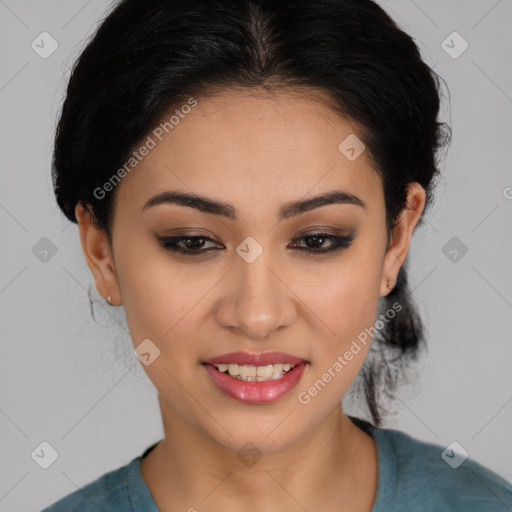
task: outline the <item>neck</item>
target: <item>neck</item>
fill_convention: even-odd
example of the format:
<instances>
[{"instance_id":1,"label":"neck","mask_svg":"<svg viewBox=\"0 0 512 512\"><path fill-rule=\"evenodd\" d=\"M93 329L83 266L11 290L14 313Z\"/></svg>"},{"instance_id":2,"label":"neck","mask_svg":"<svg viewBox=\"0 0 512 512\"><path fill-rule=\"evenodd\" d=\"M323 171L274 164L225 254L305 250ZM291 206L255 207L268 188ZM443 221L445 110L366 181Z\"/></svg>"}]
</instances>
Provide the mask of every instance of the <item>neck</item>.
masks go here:
<instances>
[{"instance_id":1,"label":"neck","mask_svg":"<svg viewBox=\"0 0 512 512\"><path fill-rule=\"evenodd\" d=\"M372 438L357 427L341 410L341 402L310 434L294 444L278 451L257 453L250 458L242 458L240 454L217 443L202 432L193 429L187 424L160 398L165 437L141 462L141 471L146 482L161 511L189 510L192 505L201 511L214 510L263 510L270 511L288 509L307 510L326 509L333 510L332 503L340 503L340 510L370 510L376 493L377 475L377 463L375 446Z\"/></svg>"}]
</instances>

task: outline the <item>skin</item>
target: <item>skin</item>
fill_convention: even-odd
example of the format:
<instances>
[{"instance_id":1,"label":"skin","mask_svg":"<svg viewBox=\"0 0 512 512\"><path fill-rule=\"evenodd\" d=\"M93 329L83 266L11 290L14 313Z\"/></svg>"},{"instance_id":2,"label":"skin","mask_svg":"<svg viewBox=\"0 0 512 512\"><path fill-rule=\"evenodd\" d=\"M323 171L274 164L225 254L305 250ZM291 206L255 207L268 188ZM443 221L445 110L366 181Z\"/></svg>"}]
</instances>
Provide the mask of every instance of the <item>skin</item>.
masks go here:
<instances>
[{"instance_id":1,"label":"skin","mask_svg":"<svg viewBox=\"0 0 512 512\"><path fill-rule=\"evenodd\" d=\"M84 207L76 205L81 244L99 294L124 307L134 346L149 337L160 350L160 356L143 368L158 391L165 437L140 464L143 477L161 511L296 511L336 510L369 512L374 502L377 488L377 455L374 440L353 424L342 411L341 399L360 369L369 348L369 343L307 404L300 403L296 394L309 388L346 352L359 333L375 324L379 298L388 294L407 255L413 231L425 207L425 190L417 183L410 184L407 205L387 247L383 185L366 152L351 162L337 149L342 139L357 132L357 124L339 115L315 94L289 90L270 94L244 91L223 91L203 99L116 187L112 248L104 232L96 228ZM246 404L228 397L215 387L200 362L218 355L239 350L251 352L282 351L310 361L295 389L271 404ZM147 199L168 189L206 195L234 206L239 219L232 220L171 203L141 211ZM366 208L351 204L330 204L279 222L278 209L284 204L341 188L363 199ZM319 230L340 235L356 230L351 247L325 254L307 255L291 248L294 239ZM154 235L183 235L188 233L213 238L202 247L223 249L200 257L177 255L161 247ZM240 257L235 249L249 235L263 247L263 253L250 264ZM248 442L256 446L262 457L249 468L241 462L236 453ZM332 245L328 239L316 246L324 249ZM307 247L304 238L297 246Z\"/></svg>"}]
</instances>

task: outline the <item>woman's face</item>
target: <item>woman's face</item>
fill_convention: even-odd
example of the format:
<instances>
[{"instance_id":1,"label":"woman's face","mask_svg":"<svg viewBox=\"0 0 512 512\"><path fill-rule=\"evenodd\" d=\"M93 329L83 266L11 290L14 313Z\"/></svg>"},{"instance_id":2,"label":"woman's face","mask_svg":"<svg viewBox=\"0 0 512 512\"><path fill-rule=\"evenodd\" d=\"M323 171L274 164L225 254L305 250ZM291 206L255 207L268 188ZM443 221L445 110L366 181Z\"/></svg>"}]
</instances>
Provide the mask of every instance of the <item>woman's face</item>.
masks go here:
<instances>
[{"instance_id":1,"label":"woman's face","mask_svg":"<svg viewBox=\"0 0 512 512\"><path fill-rule=\"evenodd\" d=\"M150 134L156 143L117 187L113 228L113 261L116 279L107 291L117 303L123 303L134 346L139 347L144 370L158 391L167 416L235 451L250 441L263 452L278 451L309 435L332 412L360 369L370 346L359 341L375 323L379 297L387 293L387 277L394 281L401 263L386 253L385 206L381 179L371 165L354 138L355 127L313 97L281 92L276 95L253 96L240 92L224 92L182 110L174 129ZM222 375L231 382L223 392L211 379L205 360L240 350L254 355L276 350L306 361L299 379L291 389L276 383L245 382ZM168 202L145 206L153 197L169 191L195 195L229 206L206 212L190 206ZM351 194L354 202L311 203L305 208L288 207L332 192ZM198 253L187 255L165 248L165 237L185 237L177 247ZM347 242L347 237L354 237L349 245L326 253L339 240ZM401 255L405 260L408 238L403 239ZM319 232L342 238L314 237Z\"/></svg>"}]
</instances>

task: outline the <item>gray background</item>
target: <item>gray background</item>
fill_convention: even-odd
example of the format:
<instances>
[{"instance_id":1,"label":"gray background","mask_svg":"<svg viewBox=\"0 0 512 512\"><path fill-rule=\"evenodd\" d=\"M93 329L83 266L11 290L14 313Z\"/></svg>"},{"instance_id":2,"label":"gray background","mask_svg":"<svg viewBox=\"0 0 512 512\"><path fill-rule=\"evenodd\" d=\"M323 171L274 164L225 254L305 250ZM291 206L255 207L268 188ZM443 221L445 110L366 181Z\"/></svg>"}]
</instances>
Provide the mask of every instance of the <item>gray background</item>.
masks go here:
<instances>
[{"instance_id":1,"label":"gray background","mask_svg":"<svg viewBox=\"0 0 512 512\"><path fill-rule=\"evenodd\" d=\"M0 73L1 155L0 221L3 233L0 255L0 306L2 343L0 401L0 511L36 511L141 453L149 444L163 437L155 390L132 354L121 308L108 308L98 295L81 251L76 224L72 225L59 213L51 191L50 168L53 132L68 75L68 69L110 4L97 0L24 1L0 0L0 33L2 64ZM463 445L471 457L512 481L512 380L510 366L512 351L512 273L511 269L512 199L512 76L510 60L512 0L401 0L382 2L400 24L416 39L426 60L446 81L451 93L451 108L443 110L453 129L453 140L445 161L435 203L424 226L415 233L409 259L412 288L428 330L429 352L419 365L419 380L400 390L395 412L384 426L404 430L419 439L446 446L454 440ZM58 451L58 459L45 471L30 456L43 440L48 442ZM59 43L56 51L45 60L31 48L31 43L45 30ZM470 44L467 50L456 59L447 54L440 44L455 30ZM97 323L89 315L87 287L92 286ZM40 245L50 240L57 250L41 260ZM460 258L451 260L451 238ZM456 52L461 42L447 40ZM463 243L468 252L460 257Z\"/></svg>"}]
</instances>

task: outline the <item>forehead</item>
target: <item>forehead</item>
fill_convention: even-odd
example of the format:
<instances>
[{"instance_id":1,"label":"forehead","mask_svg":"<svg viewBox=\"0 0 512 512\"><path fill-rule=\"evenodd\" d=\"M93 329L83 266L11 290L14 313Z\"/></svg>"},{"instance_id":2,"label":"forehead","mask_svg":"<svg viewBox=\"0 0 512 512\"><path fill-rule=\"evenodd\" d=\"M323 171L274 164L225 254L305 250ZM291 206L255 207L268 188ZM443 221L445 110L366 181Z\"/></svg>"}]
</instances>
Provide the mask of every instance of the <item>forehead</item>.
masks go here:
<instances>
[{"instance_id":1,"label":"forehead","mask_svg":"<svg viewBox=\"0 0 512 512\"><path fill-rule=\"evenodd\" d=\"M291 89L272 92L257 90L228 90L195 99L197 104L180 112L179 106L163 117L158 132L152 131L149 135L155 144L130 173L123 178L116 201L141 208L148 197L169 189L176 189L223 198L238 197L240 206L251 200L262 206L265 199L281 200L294 199L308 193L315 194L342 187L348 192L375 199L374 195L381 194L381 180L371 163L367 150L354 160L350 160L340 149L340 144L349 137L358 137L359 131L356 123L329 106L328 99L316 91L301 89ZM165 125L174 114L173 123Z\"/></svg>"}]
</instances>

